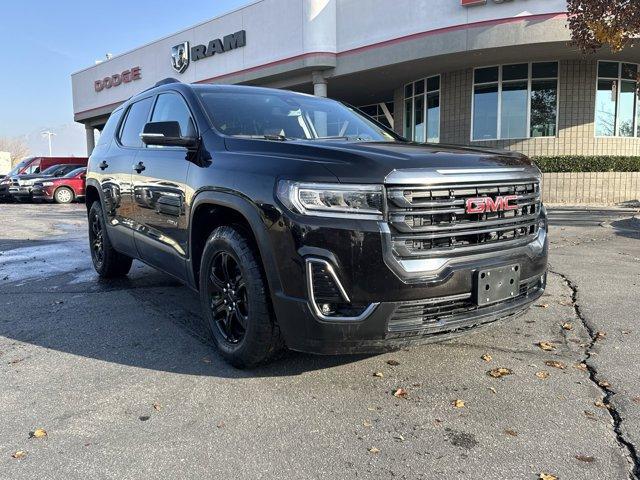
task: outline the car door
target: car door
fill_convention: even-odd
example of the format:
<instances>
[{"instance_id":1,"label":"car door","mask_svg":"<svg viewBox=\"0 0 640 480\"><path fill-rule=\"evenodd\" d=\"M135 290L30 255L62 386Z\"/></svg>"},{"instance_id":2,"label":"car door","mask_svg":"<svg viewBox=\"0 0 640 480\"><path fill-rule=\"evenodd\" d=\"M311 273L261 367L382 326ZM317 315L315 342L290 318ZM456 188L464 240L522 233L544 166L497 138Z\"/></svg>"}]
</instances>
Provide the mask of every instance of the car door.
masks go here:
<instances>
[{"instance_id":1,"label":"car door","mask_svg":"<svg viewBox=\"0 0 640 480\"><path fill-rule=\"evenodd\" d=\"M117 130L109 147L105 151L101 149L96 154L98 162L94 169L98 176L103 195L106 220L109 237L116 250L131 256L137 256L137 250L135 246L134 235L132 188L132 168L135 164L136 157L143 148L143 144L139 137L149 117L155 96L149 96L133 103L122 113L123 119L115 126ZM106 137L104 131L102 136Z\"/></svg>"},{"instance_id":2,"label":"car door","mask_svg":"<svg viewBox=\"0 0 640 480\"><path fill-rule=\"evenodd\" d=\"M133 219L135 226L135 241L139 256L146 262L181 279L186 279L186 261L188 242L188 213L186 209L186 182L190 163L187 159L187 150L182 147L149 147L140 150L136 159L132 174L133 194ZM193 117L183 97L174 91L158 95L151 116L150 122L174 121L179 123L182 136L196 135Z\"/></svg>"}]
</instances>

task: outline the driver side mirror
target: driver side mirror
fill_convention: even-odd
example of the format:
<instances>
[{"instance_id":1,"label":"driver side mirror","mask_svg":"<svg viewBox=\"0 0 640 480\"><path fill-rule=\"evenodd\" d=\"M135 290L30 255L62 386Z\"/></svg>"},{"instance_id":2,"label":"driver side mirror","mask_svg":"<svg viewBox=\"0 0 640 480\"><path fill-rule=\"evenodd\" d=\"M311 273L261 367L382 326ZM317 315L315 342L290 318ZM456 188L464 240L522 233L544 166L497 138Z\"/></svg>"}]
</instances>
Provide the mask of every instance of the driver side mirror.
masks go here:
<instances>
[{"instance_id":1,"label":"driver side mirror","mask_svg":"<svg viewBox=\"0 0 640 480\"><path fill-rule=\"evenodd\" d=\"M143 131L139 136L147 146L183 147L189 150L196 150L200 141L195 137L183 137L179 122L173 121L164 121L162 122L150 122L146 124Z\"/></svg>"}]
</instances>

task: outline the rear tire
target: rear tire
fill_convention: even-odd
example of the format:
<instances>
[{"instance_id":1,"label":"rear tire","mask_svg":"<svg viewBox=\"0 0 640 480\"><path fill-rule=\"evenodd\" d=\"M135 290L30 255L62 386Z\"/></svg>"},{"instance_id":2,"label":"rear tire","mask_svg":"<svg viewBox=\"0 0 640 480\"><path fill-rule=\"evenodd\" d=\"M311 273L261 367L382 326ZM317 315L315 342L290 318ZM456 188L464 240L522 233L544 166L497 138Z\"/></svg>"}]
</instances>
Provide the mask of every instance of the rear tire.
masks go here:
<instances>
[{"instance_id":1,"label":"rear tire","mask_svg":"<svg viewBox=\"0 0 640 480\"><path fill-rule=\"evenodd\" d=\"M75 199L75 195L73 191L69 188L65 187L60 187L55 191L54 195L54 199L56 203L61 204L66 204L71 203Z\"/></svg>"},{"instance_id":2,"label":"rear tire","mask_svg":"<svg viewBox=\"0 0 640 480\"><path fill-rule=\"evenodd\" d=\"M103 212L99 201L95 201L91 206L88 217L89 225L89 238L92 262L95 270L102 278L116 278L126 276L131 268L133 259L116 251L111 244L105 226L105 222Z\"/></svg>"},{"instance_id":3,"label":"rear tire","mask_svg":"<svg viewBox=\"0 0 640 480\"><path fill-rule=\"evenodd\" d=\"M227 226L222 226L214 230L205 245L200 268L200 295L203 312L219 352L233 366L241 369L254 367L267 362L283 349L283 343L277 323L272 311L267 284L257 256L246 237L237 229Z\"/></svg>"}]
</instances>

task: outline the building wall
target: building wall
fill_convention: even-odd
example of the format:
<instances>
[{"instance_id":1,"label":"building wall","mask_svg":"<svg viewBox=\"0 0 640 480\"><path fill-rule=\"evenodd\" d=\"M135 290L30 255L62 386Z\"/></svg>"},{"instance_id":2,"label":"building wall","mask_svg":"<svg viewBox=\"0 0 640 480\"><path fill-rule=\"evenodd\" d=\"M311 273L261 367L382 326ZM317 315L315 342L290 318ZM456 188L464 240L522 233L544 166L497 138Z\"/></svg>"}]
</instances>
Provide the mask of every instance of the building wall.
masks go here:
<instances>
[{"instance_id":1,"label":"building wall","mask_svg":"<svg viewBox=\"0 0 640 480\"><path fill-rule=\"evenodd\" d=\"M530 156L576 155L640 155L640 138L596 138L594 121L596 90L597 60L566 60L560 62L558 129L558 135L553 137L517 140L507 140L470 142L472 111L473 68L442 73L441 102L441 142L457 144L501 148L518 151ZM403 122L403 89L399 88L395 93L396 131L402 134Z\"/></svg>"}]
</instances>

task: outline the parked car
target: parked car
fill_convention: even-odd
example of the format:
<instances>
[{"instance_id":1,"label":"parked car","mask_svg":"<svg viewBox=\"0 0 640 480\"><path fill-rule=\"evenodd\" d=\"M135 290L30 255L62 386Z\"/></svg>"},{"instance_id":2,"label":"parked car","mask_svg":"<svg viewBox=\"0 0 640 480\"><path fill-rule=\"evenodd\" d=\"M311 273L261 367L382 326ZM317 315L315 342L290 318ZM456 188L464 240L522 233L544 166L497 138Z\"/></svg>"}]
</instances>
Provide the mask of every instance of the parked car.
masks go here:
<instances>
[{"instance_id":1,"label":"parked car","mask_svg":"<svg viewBox=\"0 0 640 480\"><path fill-rule=\"evenodd\" d=\"M48 168L41 173L28 175L24 174L11 177L9 187L9 193L14 200L23 201L32 199L32 190L36 182L62 177L79 168L87 168L79 164L62 164L52 166Z\"/></svg>"},{"instance_id":2,"label":"parked car","mask_svg":"<svg viewBox=\"0 0 640 480\"><path fill-rule=\"evenodd\" d=\"M11 181L11 177L26 174L24 175L38 174L52 166L64 164L72 164L80 166L86 166L88 159L85 157L28 157L15 166L4 178L0 179L0 201L5 201L13 199L9 192L9 188Z\"/></svg>"},{"instance_id":3,"label":"parked car","mask_svg":"<svg viewBox=\"0 0 640 480\"><path fill-rule=\"evenodd\" d=\"M189 85L169 81L135 96L113 112L89 161L86 196L91 257L97 273L105 279L127 275L135 257L177 278L199 293L204 316L221 355L237 367L251 367L272 358L283 346L300 351L326 354L376 352L442 339L500 319L512 320L543 294L546 284L548 246L546 213L540 198L541 171L524 155L506 151L409 142L367 116L336 101L291 92L243 86Z\"/></svg>"},{"instance_id":4,"label":"parked car","mask_svg":"<svg viewBox=\"0 0 640 480\"><path fill-rule=\"evenodd\" d=\"M47 179L34 183L32 193L33 200L40 201L54 201L60 204L69 203L79 199L84 198L85 192L86 166L72 170L62 177Z\"/></svg>"}]
</instances>

